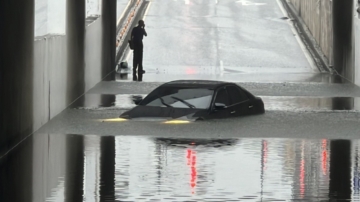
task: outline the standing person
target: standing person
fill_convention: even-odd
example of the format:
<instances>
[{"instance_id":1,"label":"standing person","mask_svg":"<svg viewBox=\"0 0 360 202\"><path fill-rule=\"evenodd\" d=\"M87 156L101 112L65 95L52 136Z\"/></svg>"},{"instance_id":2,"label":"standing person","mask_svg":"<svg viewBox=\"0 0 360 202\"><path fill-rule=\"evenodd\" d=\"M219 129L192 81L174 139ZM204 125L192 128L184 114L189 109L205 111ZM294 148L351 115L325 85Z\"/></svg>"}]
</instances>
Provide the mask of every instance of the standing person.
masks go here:
<instances>
[{"instance_id":1,"label":"standing person","mask_svg":"<svg viewBox=\"0 0 360 202\"><path fill-rule=\"evenodd\" d=\"M147 34L145 30L145 24L143 20L139 20L138 25L132 29L131 38L131 40L133 44L133 51L134 49L133 56L133 80L136 81L142 81L142 74L145 73L143 70L142 62L143 58L143 44L142 39L143 41L143 36L147 36ZM136 72L137 74L138 72L138 78L137 76Z\"/></svg>"}]
</instances>

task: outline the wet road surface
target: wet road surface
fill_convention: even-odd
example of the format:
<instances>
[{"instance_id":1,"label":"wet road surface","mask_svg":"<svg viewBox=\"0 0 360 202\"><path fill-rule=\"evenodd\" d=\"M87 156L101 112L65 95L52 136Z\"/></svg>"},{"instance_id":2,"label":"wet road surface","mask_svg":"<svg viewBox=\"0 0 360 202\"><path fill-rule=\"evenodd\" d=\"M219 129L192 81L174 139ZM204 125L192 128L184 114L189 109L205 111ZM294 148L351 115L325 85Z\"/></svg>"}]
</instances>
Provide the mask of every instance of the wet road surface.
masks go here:
<instances>
[{"instance_id":1,"label":"wet road surface","mask_svg":"<svg viewBox=\"0 0 360 202\"><path fill-rule=\"evenodd\" d=\"M116 80L101 82L0 160L0 201L32 202L47 201L269 201L327 201L360 200L359 166L360 120L360 88L352 84L339 82L338 76L318 72L309 59L306 52L298 41L289 21L280 19L285 15L276 0L245 1L157 0L152 2L145 16L146 29L149 35L144 41L144 66L147 71L142 82L131 82L132 75L116 74ZM130 99L132 95L146 95L161 84L174 79L211 79L236 82L264 100L266 113L261 115L229 119L198 122L182 125L171 125L156 121L102 122L106 119L116 118L124 111L134 106ZM130 52L127 59L131 62L132 56Z\"/></svg>"},{"instance_id":2,"label":"wet road surface","mask_svg":"<svg viewBox=\"0 0 360 202\"><path fill-rule=\"evenodd\" d=\"M318 75L317 68L312 65L312 61L307 58L308 53L302 47L297 39L297 34L292 29L290 21L280 19L287 15L282 9L281 4L275 0L259 0L260 4L249 4L249 2L256 3L255 1L212 0L208 1L194 0L178 0L174 1L156 0L151 2L144 17L148 36L144 38L144 68L147 72L146 76L143 81L163 81L184 78L188 79L193 78L239 81L244 80L260 81L265 78L269 81L275 81L287 78L291 81L302 79L310 79ZM126 58L131 66L132 52Z\"/></svg>"}]
</instances>

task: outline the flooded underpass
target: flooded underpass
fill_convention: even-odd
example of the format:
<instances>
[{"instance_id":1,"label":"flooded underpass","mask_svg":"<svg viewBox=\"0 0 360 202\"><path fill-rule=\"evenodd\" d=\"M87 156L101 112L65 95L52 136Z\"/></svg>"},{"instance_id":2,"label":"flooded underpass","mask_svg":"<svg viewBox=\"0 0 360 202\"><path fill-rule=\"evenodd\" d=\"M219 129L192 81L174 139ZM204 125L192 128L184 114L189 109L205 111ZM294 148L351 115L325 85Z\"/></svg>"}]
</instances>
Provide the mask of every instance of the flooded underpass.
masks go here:
<instances>
[{"instance_id":1,"label":"flooded underpass","mask_svg":"<svg viewBox=\"0 0 360 202\"><path fill-rule=\"evenodd\" d=\"M142 82L132 81L132 51L126 49L119 62L128 62L129 69L118 69L92 88L36 131L0 158L0 201L29 202L72 202L87 201L91 202L138 201L207 201L211 202L236 201L360 201L360 167L359 163L360 147L360 87L343 81L339 75L319 70L287 15L280 1L268 0L251 1L213 0L152 0L147 2L143 17L149 37L144 38L144 73ZM119 115L136 106L130 98L134 96L145 96L165 82L190 79L203 80L217 80L236 83L264 101L265 114L225 119L218 119L176 124L170 124L158 119L119 120ZM59 96L49 96L49 103L55 103L62 98L54 89L50 94ZM118 0L118 7L127 7L127 0Z\"/></svg>"},{"instance_id":2,"label":"flooded underpass","mask_svg":"<svg viewBox=\"0 0 360 202\"><path fill-rule=\"evenodd\" d=\"M14 151L5 160L7 165L0 168L8 174L1 176L1 185L7 190L1 197L7 201L143 201L328 201L332 199L359 199L359 140L300 139L280 138L225 138L211 139L167 138L140 136L109 136L87 135L39 134L28 139L22 148ZM17 176L9 183L9 176Z\"/></svg>"}]
</instances>

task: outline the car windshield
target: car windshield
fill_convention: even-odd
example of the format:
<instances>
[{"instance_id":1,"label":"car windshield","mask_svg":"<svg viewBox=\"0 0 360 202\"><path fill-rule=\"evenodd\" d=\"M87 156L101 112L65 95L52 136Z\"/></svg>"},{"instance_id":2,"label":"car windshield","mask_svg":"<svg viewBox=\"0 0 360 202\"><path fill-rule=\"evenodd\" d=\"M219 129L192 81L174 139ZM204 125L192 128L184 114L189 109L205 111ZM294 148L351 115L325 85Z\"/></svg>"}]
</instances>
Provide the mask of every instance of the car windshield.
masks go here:
<instances>
[{"instance_id":1,"label":"car windshield","mask_svg":"<svg viewBox=\"0 0 360 202\"><path fill-rule=\"evenodd\" d=\"M210 105L214 92L213 90L204 88L197 88L175 87L160 87L148 95L139 105L146 106L168 107L177 108L183 108L204 109L208 109Z\"/></svg>"}]
</instances>

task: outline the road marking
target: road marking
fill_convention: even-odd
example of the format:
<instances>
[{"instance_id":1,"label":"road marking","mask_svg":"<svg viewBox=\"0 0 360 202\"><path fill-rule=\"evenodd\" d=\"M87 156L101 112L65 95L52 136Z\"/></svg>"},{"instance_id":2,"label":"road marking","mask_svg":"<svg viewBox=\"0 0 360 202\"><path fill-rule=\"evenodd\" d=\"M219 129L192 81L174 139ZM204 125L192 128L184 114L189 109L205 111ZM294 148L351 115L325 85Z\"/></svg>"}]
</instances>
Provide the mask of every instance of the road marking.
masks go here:
<instances>
[{"instance_id":1,"label":"road marking","mask_svg":"<svg viewBox=\"0 0 360 202\"><path fill-rule=\"evenodd\" d=\"M220 60L220 69L222 73L224 71L223 62L224 61Z\"/></svg>"},{"instance_id":2,"label":"road marking","mask_svg":"<svg viewBox=\"0 0 360 202\"><path fill-rule=\"evenodd\" d=\"M150 1L148 6L147 7L147 8L144 14L143 18L144 22L147 16L147 14L151 5L152 1Z\"/></svg>"},{"instance_id":3,"label":"road marking","mask_svg":"<svg viewBox=\"0 0 360 202\"><path fill-rule=\"evenodd\" d=\"M267 4L265 3L258 3L252 2L248 0L239 0L237 1L236 2L236 3L240 3L244 6L262 6Z\"/></svg>"}]
</instances>

